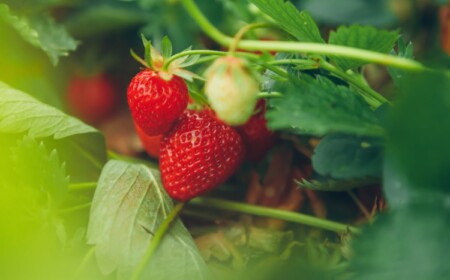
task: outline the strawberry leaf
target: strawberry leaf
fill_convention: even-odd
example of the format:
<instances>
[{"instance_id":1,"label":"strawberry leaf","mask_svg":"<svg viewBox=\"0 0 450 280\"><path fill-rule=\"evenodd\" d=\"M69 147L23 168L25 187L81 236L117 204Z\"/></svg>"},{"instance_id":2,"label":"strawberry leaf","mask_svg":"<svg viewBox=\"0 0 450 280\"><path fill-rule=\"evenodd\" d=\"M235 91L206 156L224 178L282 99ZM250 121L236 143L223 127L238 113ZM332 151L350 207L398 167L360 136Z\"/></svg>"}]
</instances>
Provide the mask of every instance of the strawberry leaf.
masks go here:
<instances>
[{"instance_id":1,"label":"strawberry leaf","mask_svg":"<svg viewBox=\"0 0 450 280\"><path fill-rule=\"evenodd\" d=\"M248 0L258 7L263 12L275 20L275 23L287 32L291 34L300 41L305 42L316 42L320 43L324 42L321 36L317 25L311 16L306 11L299 12L295 6L291 2L282 0Z\"/></svg>"},{"instance_id":2,"label":"strawberry leaf","mask_svg":"<svg viewBox=\"0 0 450 280\"><path fill-rule=\"evenodd\" d=\"M164 59L169 59L172 54L172 44L170 40L167 36L164 36L161 43L162 55Z\"/></svg>"},{"instance_id":3,"label":"strawberry leaf","mask_svg":"<svg viewBox=\"0 0 450 280\"><path fill-rule=\"evenodd\" d=\"M144 254L155 232L173 207L173 203L164 190L161 184L159 172L142 165L131 164L119 161L111 161L106 164L102 173L94 196L87 235L88 243L96 245L96 255L101 271L105 274L116 272L118 279L128 279ZM179 219L172 224L168 232L164 237L157 251L144 271L142 279L206 279L206 266L190 235Z\"/></svg>"},{"instance_id":4,"label":"strawberry leaf","mask_svg":"<svg viewBox=\"0 0 450 280\"><path fill-rule=\"evenodd\" d=\"M398 31L394 31L380 30L370 26L353 25L348 27L342 26L337 29L337 31L330 32L329 43L333 44L352 47L384 53L389 53L392 49L399 36ZM366 64L365 62L341 57L332 57L333 63L344 70L353 69Z\"/></svg>"},{"instance_id":5,"label":"strawberry leaf","mask_svg":"<svg viewBox=\"0 0 450 280\"><path fill-rule=\"evenodd\" d=\"M9 8L6 4L0 4L0 19L12 26L21 36L24 40L36 47L42 49L49 57L52 63L55 65L57 64L60 56L67 56L69 51L75 50L77 46L77 42L70 36L63 26L56 24L52 18L42 15L29 18L16 16Z\"/></svg>"},{"instance_id":6,"label":"strawberry leaf","mask_svg":"<svg viewBox=\"0 0 450 280\"><path fill-rule=\"evenodd\" d=\"M281 83L281 88L276 90L283 93L283 97L273 98L270 104L273 108L269 109L267 113L268 123L269 127L275 130L284 130L299 134L307 134L321 136L330 133L336 132L368 136L381 136L384 132L375 113L369 107L366 102L351 89L347 87L334 84L330 79L319 76L316 80L306 75L302 75L299 80L293 80L289 83Z\"/></svg>"},{"instance_id":7,"label":"strawberry leaf","mask_svg":"<svg viewBox=\"0 0 450 280\"><path fill-rule=\"evenodd\" d=\"M98 176L98 171L106 160L106 152L104 138L97 130L75 118L65 114L57 109L45 104L22 92L12 88L2 82L0 82L0 121L0 133L15 134L27 133L31 138L50 138L54 140L49 142L51 142L52 147L58 150L67 163L67 167L73 177L78 178L87 178L83 175L89 174L88 178L96 179Z\"/></svg>"},{"instance_id":8,"label":"strawberry leaf","mask_svg":"<svg viewBox=\"0 0 450 280\"><path fill-rule=\"evenodd\" d=\"M0 132L7 133L19 133L28 132L29 135L35 138L40 138L52 136L55 139L60 139L79 134L94 133L98 134L97 130L90 126L85 124L77 119L67 115L60 111L50 106L45 104L22 92L12 88L0 81L0 100L3 100L0 104Z\"/></svg>"},{"instance_id":9,"label":"strawberry leaf","mask_svg":"<svg viewBox=\"0 0 450 280\"><path fill-rule=\"evenodd\" d=\"M15 175L17 185L23 187L30 187L35 188L41 192L48 193L54 202L58 203L62 202L67 192L67 188L69 181L66 171L65 164L60 161L60 158L57 150L53 149L52 151L48 152L43 142L39 142L29 136L24 136L23 139L19 140L16 146L12 148L12 163Z\"/></svg>"},{"instance_id":10,"label":"strawberry leaf","mask_svg":"<svg viewBox=\"0 0 450 280\"><path fill-rule=\"evenodd\" d=\"M380 139L341 134L331 134L324 137L316 148L312 157L312 161L313 167L320 175L327 176L338 179L346 179L370 177L381 177L382 155L382 144Z\"/></svg>"}]
</instances>

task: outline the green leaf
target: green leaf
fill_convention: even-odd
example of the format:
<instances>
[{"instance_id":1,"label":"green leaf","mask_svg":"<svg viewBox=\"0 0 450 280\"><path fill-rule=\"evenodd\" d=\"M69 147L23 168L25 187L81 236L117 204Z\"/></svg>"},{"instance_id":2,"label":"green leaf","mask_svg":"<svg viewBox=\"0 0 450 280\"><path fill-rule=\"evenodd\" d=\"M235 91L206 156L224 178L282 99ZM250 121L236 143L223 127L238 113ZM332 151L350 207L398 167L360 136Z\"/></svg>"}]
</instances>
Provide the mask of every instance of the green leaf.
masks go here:
<instances>
[{"instance_id":1,"label":"green leaf","mask_svg":"<svg viewBox=\"0 0 450 280\"><path fill-rule=\"evenodd\" d=\"M370 177L380 177L381 174L382 160L383 153L381 139L342 134L331 134L324 137L316 148L312 157L312 161L313 167L320 175L327 176L338 179L346 179Z\"/></svg>"},{"instance_id":2,"label":"green leaf","mask_svg":"<svg viewBox=\"0 0 450 280\"><path fill-rule=\"evenodd\" d=\"M53 150L48 152L43 142L39 142L29 136L24 136L24 138L18 142L16 146L12 148L12 163L15 169L16 181L19 186L35 188L45 193L48 193L55 203L61 203L67 193L67 188L69 181L69 179L66 173L65 163L62 163L57 150Z\"/></svg>"},{"instance_id":3,"label":"green leaf","mask_svg":"<svg viewBox=\"0 0 450 280\"><path fill-rule=\"evenodd\" d=\"M361 97L347 87L335 85L331 80L319 76L316 80L306 75L301 75L300 81L294 80L286 84L285 88L278 91L283 92L283 96L271 99L271 104L272 108L268 110L267 115L269 127L275 130L286 130L298 134L310 134L320 136L330 133L337 133L335 132L369 136L380 136L384 133L375 114Z\"/></svg>"},{"instance_id":4,"label":"green leaf","mask_svg":"<svg viewBox=\"0 0 450 280\"><path fill-rule=\"evenodd\" d=\"M56 149L67 164L67 170L73 181L96 180L103 165L106 161L106 151L104 138L97 130L70 116L50 106L45 104L22 92L12 88L4 83L0 82L0 122L0 133L15 134L27 133L30 137L37 138L46 138L46 145L52 149Z\"/></svg>"},{"instance_id":5,"label":"green leaf","mask_svg":"<svg viewBox=\"0 0 450 280\"><path fill-rule=\"evenodd\" d=\"M144 254L155 232L173 207L173 203L164 190L161 184L159 172L142 165L131 164L119 161L111 161L106 164L102 173L94 196L87 235L88 243L96 245L96 255L101 271L105 274L116 272L119 279L128 279ZM156 253L144 271L142 279L206 279L206 266L192 238L179 219L177 220L164 237Z\"/></svg>"},{"instance_id":6,"label":"green leaf","mask_svg":"<svg viewBox=\"0 0 450 280\"><path fill-rule=\"evenodd\" d=\"M278 25L287 32L291 34L300 41L305 42L314 42L323 43L324 41L321 36L317 25L311 16L306 11L299 12L295 6L291 2L282 0L248 0L258 7L263 12L273 18Z\"/></svg>"},{"instance_id":7,"label":"green leaf","mask_svg":"<svg viewBox=\"0 0 450 280\"><path fill-rule=\"evenodd\" d=\"M0 132L7 133L19 133L28 132L29 135L35 138L40 138L52 136L55 139L60 139L79 134L94 133L98 133L97 130L72 117L67 115L60 111L48 105L42 103L30 96L22 92L12 88L0 81L0 108Z\"/></svg>"},{"instance_id":8,"label":"green leaf","mask_svg":"<svg viewBox=\"0 0 450 280\"><path fill-rule=\"evenodd\" d=\"M400 89L400 98L393 108L389 118L387 129L388 133L387 152L392 161L392 166L411 181L411 188L418 191L425 191L450 193L449 183L450 179L450 97L449 93L450 85L450 79L448 75L436 71L411 74L406 77Z\"/></svg>"},{"instance_id":9,"label":"green leaf","mask_svg":"<svg viewBox=\"0 0 450 280\"><path fill-rule=\"evenodd\" d=\"M53 64L56 65L60 56L67 56L69 51L75 50L77 46L77 42L68 34L64 27L55 23L53 19L48 16L41 15L30 18L20 17L13 14L6 4L0 4L0 18L17 30L24 40L36 47L41 49L46 52Z\"/></svg>"},{"instance_id":10,"label":"green leaf","mask_svg":"<svg viewBox=\"0 0 450 280\"><path fill-rule=\"evenodd\" d=\"M164 36L162 40L161 45L162 55L164 59L168 59L172 54L172 44L170 40L167 36Z\"/></svg>"},{"instance_id":11,"label":"green leaf","mask_svg":"<svg viewBox=\"0 0 450 280\"><path fill-rule=\"evenodd\" d=\"M447 220L450 215L449 208L444 206L443 200L438 203L414 204L402 209L392 210L378 217L374 224L363 229L362 235L353 242L353 257L350 261L350 270L355 273L352 279L376 280L421 279L431 279L442 280L447 279L450 274L450 267L448 263L450 256L450 241L448 237L450 230L450 225Z\"/></svg>"},{"instance_id":12,"label":"green leaf","mask_svg":"<svg viewBox=\"0 0 450 280\"><path fill-rule=\"evenodd\" d=\"M402 38L400 38L397 43L397 53L394 51L391 53L400 57L413 59L414 58L413 51L413 46L412 42L410 42L406 45ZM403 82L405 77L410 73L406 71L399 68L389 67L388 66L388 71L393 81L396 85L398 87L403 87L402 82Z\"/></svg>"},{"instance_id":13,"label":"green leaf","mask_svg":"<svg viewBox=\"0 0 450 280\"><path fill-rule=\"evenodd\" d=\"M392 49L399 36L398 31L394 31L380 30L370 26L365 26L353 25L348 27L342 26L337 29L337 31L330 32L329 43L332 44L346 46L369 50L384 53L389 53ZM332 57L332 62L344 70L352 69L366 64L365 62L356 60L339 57Z\"/></svg>"},{"instance_id":14,"label":"green leaf","mask_svg":"<svg viewBox=\"0 0 450 280\"><path fill-rule=\"evenodd\" d=\"M368 186L377 182L377 180L371 179L354 179L338 180L327 178L322 178L318 179L311 179L309 180L303 179L297 182L300 187L320 191L344 191L356 188Z\"/></svg>"}]
</instances>

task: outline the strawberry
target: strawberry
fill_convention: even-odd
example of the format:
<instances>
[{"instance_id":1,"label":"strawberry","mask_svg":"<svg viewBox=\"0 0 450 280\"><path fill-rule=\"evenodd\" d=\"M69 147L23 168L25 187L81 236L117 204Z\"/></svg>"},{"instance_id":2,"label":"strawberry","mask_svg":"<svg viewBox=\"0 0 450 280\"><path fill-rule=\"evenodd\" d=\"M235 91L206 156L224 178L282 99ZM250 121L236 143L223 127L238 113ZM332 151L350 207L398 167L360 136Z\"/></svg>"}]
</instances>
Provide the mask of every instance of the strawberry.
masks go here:
<instances>
[{"instance_id":1,"label":"strawberry","mask_svg":"<svg viewBox=\"0 0 450 280\"><path fill-rule=\"evenodd\" d=\"M258 101L256 108L256 113L243 125L236 128L238 132L241 136L246 147L246 159L252 162L257 162L261 160L269 149L275 145L277 138L274 132L270 131L267 126L267 122L265 118L265 101L266 100L262 99Z\"/></svg>"},{"instance_id":2,"label":"strawberry","mask_svg":"<svg viewBox=\"0 0 450 280\"><path fill-rule=\"evenodd\" d=\"M137 134L144 148L148 155L155 158L159 158L160 152L160 144L162 137L162 135L150 136L145 133L137 124L134 124Z\"/></svg>"},{"instance_id":3,"label":"strawberry","mask_svg":"<svg viewBox=\"0 0 450 280\"><path fill-rule=\"evenodd\" d=\"M186 108L189 100L188 91L187 87L183 79L174 75L165 75L161 72L150 69L145 69L138 73L131 81L129 85L127 94L128 98L128 102L134 121L147 135L152 136L164 133L169 130L174 122Z\"/></svg>"},{"instance_id":4,"label":"strawberry","mask_svg":"<svg viewBox=\"0 0 450 280\"><path fill-rule=\"evenodd\" d=\"M193 111L187 110L169 132L165 134L161 142L160 163L160 168L164 187L170 196L175 199L181 201L186 201L192 198L205 193L227 180L235 171L243 159L244 149L242 139L234 129L215 118L209 113L205 111Z\"/></svg>"},{"instance_id":5,"label":"strawberry","mask_svg":"<svg viewBox=\"0 0 450 280\"><path fill-rule=\"evenodd\" d=\"M87 123L97 125L109 118L115 112L119 105L119 101L116 89L111 79L104 73L92 75L75 75L71 77L67 85L66 98L68 108L71 113Z\"/></svg>"}]
</instances>

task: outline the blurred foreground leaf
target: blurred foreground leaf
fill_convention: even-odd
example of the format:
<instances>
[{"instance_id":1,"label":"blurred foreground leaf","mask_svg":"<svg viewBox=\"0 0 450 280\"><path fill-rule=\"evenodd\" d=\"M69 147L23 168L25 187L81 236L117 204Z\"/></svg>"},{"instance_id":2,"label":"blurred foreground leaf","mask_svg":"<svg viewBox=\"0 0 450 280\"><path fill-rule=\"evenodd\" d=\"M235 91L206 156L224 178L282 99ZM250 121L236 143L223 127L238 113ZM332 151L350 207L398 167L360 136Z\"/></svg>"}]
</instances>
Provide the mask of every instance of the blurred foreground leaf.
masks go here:
<instances>
[{"instance_id":1,"label":"blurred foreground leaf","mask_svg":"<svg viewBox=\"0 0 450 280\"><path fill-rule=\"evenodd\" d=\"M143 256L155 232L173 207L173 203L165 192L161 184L159 172L142 165L130 164L118 161L109 161L102 173L94 196L87 235L89 244L96 245L96 254L99 266L104 274L116 272L119 279L128 279ZM206 266L191 236L181 222L177 219L163 239L156 253L144 271L143 278L150 279L206 279Z\"/></svg>"}]
</instances>

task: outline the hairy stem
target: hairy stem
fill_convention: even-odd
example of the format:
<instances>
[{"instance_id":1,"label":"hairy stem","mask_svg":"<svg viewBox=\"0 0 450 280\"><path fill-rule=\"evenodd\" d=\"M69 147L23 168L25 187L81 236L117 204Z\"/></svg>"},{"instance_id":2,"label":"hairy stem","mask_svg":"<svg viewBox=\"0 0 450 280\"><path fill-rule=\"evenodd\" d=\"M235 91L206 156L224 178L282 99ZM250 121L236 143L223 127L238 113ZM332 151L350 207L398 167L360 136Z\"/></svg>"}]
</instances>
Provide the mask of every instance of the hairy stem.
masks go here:
<instances>
[{"instance_id":1,"label":"hairy stem","mask_svg":"<svg viewBox=\"0 0 450 280\"><path fill-rule=\"evenodd\" d=\"M413 60L362 49L329 44L317 43L286 42L282 41L270 41L242 40L237 43L237 47L247 50L272 51L291 52L345 57L357 60L362 61L400 68L413 71L421 71L426 69L423 65ZM230 46L233 42L233 38L226 35L213 26L210 22L199 9L193 0L180 0L187 11L194 19L204 32L220 44L226 46Z\"/></svg>"},{"instance_id":2,"label":"hairy stem","mask_svg":"<svg viewBox=\"0 0 450 280\"><path fill-rule=\"evenodd\" d=\"M299 213L282 210L236 202L213 198L206 198L198 197L189 202L193 205L204 206L217 209L232 211L259 216L274 218L306 225L332 231L339 233L350 231L353 233L359 233L359 229L351 226L303 214Z\"/></svg>"}]
</instances>

